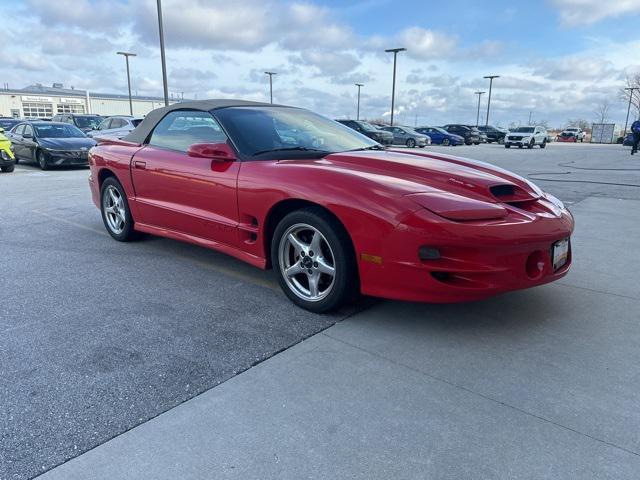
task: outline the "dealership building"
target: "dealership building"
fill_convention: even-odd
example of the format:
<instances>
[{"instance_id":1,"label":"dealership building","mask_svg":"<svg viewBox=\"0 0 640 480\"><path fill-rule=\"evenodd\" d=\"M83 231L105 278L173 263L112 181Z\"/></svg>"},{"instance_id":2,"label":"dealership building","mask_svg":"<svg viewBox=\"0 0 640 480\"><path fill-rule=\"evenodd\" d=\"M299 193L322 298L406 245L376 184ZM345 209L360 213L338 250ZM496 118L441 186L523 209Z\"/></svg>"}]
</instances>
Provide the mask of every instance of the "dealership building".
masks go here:
<instances>
[{"instance_id":1,"label":"dealership building","mask_svg":"<svg viewBox=\"0 0 640 480\"><path fill-rule=\"evenodd\" d=\"M29 118L51 118L54 114L67 113L90 113L108 116L113 115L130 115L128 95L96 93L72 88L66 88L61 84L53 84L50 88L38 83L21 89L0 89L0 117ZM164 106L164 99L159 97L132 96L133 116L144 116L153 109ZM178 99L169 102L174 104Z\"/></svg>"}]
</instances>

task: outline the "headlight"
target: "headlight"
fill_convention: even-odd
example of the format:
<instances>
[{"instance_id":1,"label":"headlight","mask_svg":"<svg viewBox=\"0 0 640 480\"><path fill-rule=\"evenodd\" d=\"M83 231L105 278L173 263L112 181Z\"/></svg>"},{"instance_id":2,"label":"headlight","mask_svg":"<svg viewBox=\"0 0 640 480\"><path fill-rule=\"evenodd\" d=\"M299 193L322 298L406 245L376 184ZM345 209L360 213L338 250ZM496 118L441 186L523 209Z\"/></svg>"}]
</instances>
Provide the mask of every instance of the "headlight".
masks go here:
<instances>
[{"instance_id":1,"label":"headlight","mask_svg":"<svg viewBox=\"0 0 640 480\"><path fill-rule=\"evenodd\" d=\"M0 150L0 155L3 160L11 160L11 158L8 153L4 150Z\"/></svg>"},{"instance_id":2,"label":"headlight","mask_svg":"<svg viewBox=\"0 0 640 480\"><path fill-rule=\"evenodd\" d=\"M455 221L489 220L494 219L500 219L506 217L508 213L506 209L499 205L469 198L447 192L441 191L439 192L429 192L410 194L407 197L420 205L424 208L444 218Z\"/></svg>"},{"instance_id":3,"label":"headlight","mask_svg":"<svg viewBox=\"0 0 640 480\"><path fill-rule=\"evenodd\" d=\"M530 140L531 137L522 137L521 141L522 139L522 141L526 141Z\"/></svg>"}]
</instances>

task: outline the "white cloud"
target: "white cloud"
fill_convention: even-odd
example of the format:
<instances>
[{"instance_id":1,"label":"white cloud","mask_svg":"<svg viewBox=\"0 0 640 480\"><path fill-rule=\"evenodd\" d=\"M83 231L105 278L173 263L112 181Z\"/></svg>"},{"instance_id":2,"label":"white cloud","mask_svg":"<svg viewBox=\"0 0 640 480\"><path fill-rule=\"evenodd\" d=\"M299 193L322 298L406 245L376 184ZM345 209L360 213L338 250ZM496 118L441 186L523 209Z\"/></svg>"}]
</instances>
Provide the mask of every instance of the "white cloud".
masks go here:
<instances>
[{"instance_id":1,"label":"white cloud","mask_svg":"<svg viewBox=\"0 0 640 480\"><path fill-rule=\"evenodd\" d=\"M456 48L457 44L457 38L431 30L418 27L411 27L402 31L398 36L398 40L404 47L408 48L407 53L411 57L419 59L430 59L449 56Z\"/></svg>"},{"instance_id":2,"label":"white cloud","mask_svg":"<svg viewBox=\"0 0 640 480\"><path fill-rule=\"evenodd\" d=\"M610 17L617 17L632 13L636 13L640 12L640 0L550 0L552 6L558 9L561 20L564 25L569 26L589 25Z\"/></svg>"}]
</instances>

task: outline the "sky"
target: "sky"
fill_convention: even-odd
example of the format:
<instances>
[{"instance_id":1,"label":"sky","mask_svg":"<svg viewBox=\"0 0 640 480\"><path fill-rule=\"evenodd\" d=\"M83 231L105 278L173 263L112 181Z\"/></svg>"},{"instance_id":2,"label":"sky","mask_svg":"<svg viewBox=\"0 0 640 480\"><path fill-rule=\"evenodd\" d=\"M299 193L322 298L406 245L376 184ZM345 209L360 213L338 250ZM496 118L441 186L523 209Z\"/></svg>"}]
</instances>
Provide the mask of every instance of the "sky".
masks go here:
<instances>
[{"instance_id":1,"label":"sky","mask_svg":"<svg viewBox=\"0 0 640 480\"><path fill-rule=\"evenodd\" d=\"M486 0L482 1L438 0L277 1L273 0L163 0L164 22L169 91L186 98L235 98L269 101L268 70L278 72L274 79L274 102L304 107L334 118L355 118L357 83L362 83L361 118L388 120L391 106L392 56L383 50L402 46L408 50L398 55L395 121L409 125L439 125L447 123L476 123L478 91L488 91L487 74L499 75L492 92L490 122L501 127L545 120L551 127L562 127L571 119L596 120L596 113L603 101L611 104L607 121L624 124L627 104L618 96L627 76L640 75L640 0ZM36 83L58 83L99 93L126 93L125 60L114 52L122 50L138 54L131 60L132 90L142 95L163 95L155 0L0 0L0 60L0 83L17 89ZM487 94L482 95L481 123L486 113Z\"/></svg>"}]
</instances>

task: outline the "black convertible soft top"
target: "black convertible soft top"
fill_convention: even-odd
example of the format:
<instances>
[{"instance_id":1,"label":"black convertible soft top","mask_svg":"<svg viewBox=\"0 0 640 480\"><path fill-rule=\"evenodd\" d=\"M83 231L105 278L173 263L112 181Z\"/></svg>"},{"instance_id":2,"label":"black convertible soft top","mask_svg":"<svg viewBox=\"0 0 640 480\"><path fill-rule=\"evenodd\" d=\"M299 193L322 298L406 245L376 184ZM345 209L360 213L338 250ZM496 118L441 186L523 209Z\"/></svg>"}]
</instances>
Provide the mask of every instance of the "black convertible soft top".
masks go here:
<instances>
[{"instance_id":1,"label":"black convertible soft top","mask_svg":"<svg viewBox=\"0 0 640 480\"><path fill-rule=\"evenodd\" d=\"M178 110L210 111L222 108L241 106L275 106L282 107L282 105L274 105L266 103L248 101L231 99L211 99L213 100L190 101L180 102L151 111L137 127L129 134L122 139L137 144L143 144L156 125L167 113Z\"/></svg>"}]
</instances>

